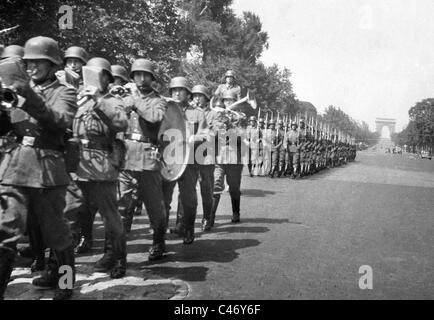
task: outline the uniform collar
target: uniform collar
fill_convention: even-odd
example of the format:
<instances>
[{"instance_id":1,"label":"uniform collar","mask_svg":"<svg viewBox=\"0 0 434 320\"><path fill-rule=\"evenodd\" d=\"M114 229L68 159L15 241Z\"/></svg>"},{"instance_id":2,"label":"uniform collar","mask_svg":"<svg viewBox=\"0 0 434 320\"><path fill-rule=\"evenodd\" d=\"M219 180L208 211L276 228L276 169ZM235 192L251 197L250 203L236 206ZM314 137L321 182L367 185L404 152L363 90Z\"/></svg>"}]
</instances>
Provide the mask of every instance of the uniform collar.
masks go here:
<instances>
[{"instance_id":1,"label":"uniform collar","mask_svg":"<svg viewBox=\"0 0 434 320\"><path fill-rule=\"evenodd\" d=\"M157 94L156 93L153 89L152 91L146 94L143 94L140 90L139 93L141 98L144 99L152 97Z\"/></svg>"},{"instance_id":2,"label":"uniform collar","mask_svg":"<svg viewBox=\"0 0 434 320\"><path fill-rule=\"evenodd\" d=\"M57 85L59 82L60 81L56 78L53 82L53 80L49 80L39 85L36 85L32 80L31 83L31 87L35 89L40 91L44 91L52 87L57 86Z\"/></svg>"}]
</instances>

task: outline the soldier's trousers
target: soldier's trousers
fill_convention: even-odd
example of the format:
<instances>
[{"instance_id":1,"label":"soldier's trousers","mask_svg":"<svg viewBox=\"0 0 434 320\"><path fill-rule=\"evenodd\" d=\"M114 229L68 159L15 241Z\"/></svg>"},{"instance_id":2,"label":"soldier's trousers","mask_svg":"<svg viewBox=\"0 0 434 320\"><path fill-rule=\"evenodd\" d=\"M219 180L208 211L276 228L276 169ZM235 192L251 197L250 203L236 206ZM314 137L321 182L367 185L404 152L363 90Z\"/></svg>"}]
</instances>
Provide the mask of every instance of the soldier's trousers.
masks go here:
<instances>
[{"instance_id":1,"label":"soldier's trousers","mask_svg":"<svg viewBox=\"0 0 434 320\"><path fill-rule=\"evenodd\" d=\"M285 168L286 163L287 165L287 153L286 149L282 147L279 151L279 170L282 170L282 172Z\"/></svg>"},{"instance_id":2,"label":"soldier's trousers","mask_svg":"<svg viewBox=\"0 0 434 320\"><path fill-rule=\"evenodd\" d=\"M178 182L180 197L182 205L184 211L184 215L182 221L182 225L185 230L189 230L193 231L197 213L197 206L198 204L196 186L200 173L199 169L199 165L193 164L188 164L181 178L176 181L170 182L164 181L163 186L164 200L166 209L166 213L170 213L170 205L172 201L173 193L175 187L177 182Z\"/></svg>"},{"instance_id":3,"label":"soldier's trousers","mask_svg":"<svg viewBox=\"0 0 434 320\"><path fill-rule=\"evenodd\" d=\"M84 212L90 213L95 209L99 212L103 219L105 230L106 239L113 239L113 241L117 241L125 236L122 220L117 207L117 182L109 181L77 181L77 185L81 190L83 197L83 207Z\"/></svg>"},{"instance_id":4,"label":"soldier's trousers","mask_svg":"<svg viewBox=\"0 0 434 320\"><path fill-rule=\"evenodd\" d=\"M93 225L97 210L94 202L86 204L81 190L75 181L72 181L68 186L66 192L66 205L64 210L64 214L70 224L74 240L78 240L80 236L84 237L90 240L93 238Z\"/></svg>"},{"instance_id":5,"label":"soldier's trousers","mask_svg":"<svg viewBox=\"0 0 434 320\"><path fill-rule=\"evenodd\" d=\"M131 227L135 209L139 203L138 192L139 185L138 181L134 176L134 174L130 171L124 171L120 171L119 180L118 208L124 222L124 227L125 225L127 233Z\"/></svg>"},{"instance_id":6,"label":"soldier's trousers","mask_svg":"<svg viewBox=\"0 0 434 320\"><path fill-rule=\"evenodd\" d=\"M216 164L214 172L214 181L215 179L214 188L214 194L221 194L225 189L225 177L227 183L229 186L229 192L231 199L234 213L239 213L240 200L241 192L240 190L243 166L242 164Z\"/></svg>"},{"instance_id":7,"label":"soldier's trousers","mask_svg":"<svg viewBox=\"0 0 434 320\"><path fill-rule=\"evenodd\" d=\"M32 215L31 219L36 217L42 234L44 243L50 248L56 251L63 251L72 245L72 234L68 223L64 216L63 212L65 205L65 199L66 187L40 188L34 188L7 186L0 186L0 200L1 204L0 225L0 248L7 249L15 251L18 240L24 234L28 217Z\"/></svg>"},{"instance_id":8,"label":"soldier's trousers","mask_svg":"<svg viewBox=\"0 0 434 320\"><path fill-rule=\"evenodd\" d=\"M199 174L200 178L199 181L202 201L203 213L203 219L209 220L211 216L212 207L213 201L214 177L214 173L215 167L214 165L199 165ZM184 212L181 199L179 195L178 199L177 220L180 224L183 218Z\"/></svg>"},{"instance_id":9,"label":"soldier's trousers","mask_svg":"<svg viewBox=\"0 0 434 320\"><path fill-rule=\"evenodd\" d=\"M263 162L261 167L260 170L259 176L263 176L269 173L271 169L271 150L268 148L264 148L263 153Z\"/></svg>"},{"instance_id":10,"label":"soldier's trousers","mask_svg":"<svg viewBox=\"0 0 434 320\"><path fill-rule=\"evenodd\" d=\"M271 155L271 163L270 174L272 170L278 170L279 158L279 150L272 150Z\"/></svg>"},{"instance_id":11,"label":"soldier's trousers","mask_svg":"<svg viewBox=\"0 0 434 320\"><path fill-rule=\"evenodd\" d=\"M125 171L120 177L120 185L119 209L123 219L132 219L133 210L137 204L137 200L141 200L145 205L150 222L151 227L153 230L153 240L154 244L162 243L164 240L166 229L166 213L163 193L162 178L158 171ZM134 195L137 190L137 197Z\"/></svg>"}]
</instances>

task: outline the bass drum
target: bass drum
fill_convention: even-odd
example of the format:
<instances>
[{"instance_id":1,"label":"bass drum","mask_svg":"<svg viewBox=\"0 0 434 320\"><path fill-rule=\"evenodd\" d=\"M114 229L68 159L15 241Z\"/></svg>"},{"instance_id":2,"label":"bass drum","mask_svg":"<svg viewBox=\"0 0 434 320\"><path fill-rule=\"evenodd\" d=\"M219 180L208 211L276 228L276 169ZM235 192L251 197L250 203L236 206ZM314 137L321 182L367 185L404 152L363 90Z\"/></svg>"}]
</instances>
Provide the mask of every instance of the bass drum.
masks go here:
<instances>
[{"instance_id":1,"label":"bass drum","mask_svg":"<svg viewBox=\"0 0 434 320\"><path fill-rule=\"evenodd\" d=\"M189 130L181 108L177 102L170 101L167 106L167 110L158 134L160 149L159 151L161 155L160 164L160 172L165 181L177 181L182 175L186 168L190 154L190 147L187 140L189 136Z\"/></svg>"}]
</instances>

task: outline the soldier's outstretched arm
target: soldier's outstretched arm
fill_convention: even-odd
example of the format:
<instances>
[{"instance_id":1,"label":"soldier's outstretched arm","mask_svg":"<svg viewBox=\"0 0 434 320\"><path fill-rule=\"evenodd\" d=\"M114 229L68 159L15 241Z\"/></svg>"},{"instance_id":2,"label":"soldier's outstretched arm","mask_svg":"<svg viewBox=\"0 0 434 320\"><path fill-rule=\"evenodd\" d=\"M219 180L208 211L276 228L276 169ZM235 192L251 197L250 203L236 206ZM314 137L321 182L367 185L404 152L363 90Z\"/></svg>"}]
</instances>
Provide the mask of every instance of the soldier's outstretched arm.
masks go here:
<instances>
[{"instance_id":1,"label":"soldier's outstretched arm","mask_svg":"<svg viewBox=\"0 0 434 320\"><path fill-rule=\"evenodd\" d=\"M22 106L22 110L26 111L31 116L40 122L42 126L46 127L48 129L54 130L58 129L65 130L71 127L77 108L77 94L75 88L64 86L58 96L54 103L49 105L45 99L28 86L18 92L27 100Z\"/></svg>"}]
</instances>

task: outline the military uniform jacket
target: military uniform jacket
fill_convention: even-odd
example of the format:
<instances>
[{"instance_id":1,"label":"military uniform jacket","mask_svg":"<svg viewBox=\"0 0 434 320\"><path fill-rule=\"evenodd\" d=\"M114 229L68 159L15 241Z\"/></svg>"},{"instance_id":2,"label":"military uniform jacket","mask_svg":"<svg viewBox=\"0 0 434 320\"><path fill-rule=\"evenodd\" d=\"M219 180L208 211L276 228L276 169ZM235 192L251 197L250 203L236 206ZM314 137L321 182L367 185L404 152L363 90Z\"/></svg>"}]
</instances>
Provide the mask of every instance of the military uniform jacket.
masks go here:
<instances>
[{"instance_id":1,"label":"military uniform jacket","mask_svg":"<svg viewBox=\"0 0 434 320\"><path fill-rule=\"evenodd\" d=\"M150 153L155 150L158 144L158 132L166 111L167 105L166 101L162 98L154 91L146 95L140 93L140 96L129 96L124 99L127 106L128 128L125 133L126 155L124 169L132 171L158 171L160 167L158 160L150 156Z\"/></svg>"},{"instance_id":2,"label":"military uniform jacket","mask_svg":"<svg viewBox=\"0 0 434 320\"><path fill-rule=\"evenodd\" d=\"M238 100L242 99L241 98L241 87L237 85L233 86L229 86L226 84L220 84L216 90L215 92L215 96L221 96L227 91L235 93Z\"/></svg>"},{"instance_id":3,"label":"military uniform jacket","mask_svg":"<svg viewBox=\"0 0 434 320\"><path fill-rule=\"evenodd\" d=\"M31 83L31 89L27 90L25 103L19 108L13 108L10 113L10 120L13 133L17 138L17 142L8 147L0 164L0 180L2 184L7 185L36 188L45 188L68 185L70 180L65 167L64 155L65 137L66 130L72 126L74 115L77 111L76 100L76 92L74 88L65 86L56 80L49 84L40 86Z\"/></svg>"},{"instance_id":4,"label":"military uniform jacket","mask_svg":"<svg viewBox=\"0 0 434 320\"><path fill-rule=\"evenodd\" d=\"M299 134L298 130L294 131L295 130L291 130L287 132L286 140L289 152L293 153L297 152L297 147L299 143Z\"/></svg>"},{"instance_id":5,"label":"military uniform jacket","mask_svg":"<svg viewBox=\"0 0 434 320\"><path fill-rule=\"evenodd\" d=\"M117 133L126 130L128 123L124 105L122 100L109 94L107 94L96 103L94 100L89 100L79 107L74 120L73 127L73 131L74 137L80 139L80 143L79 162L76 174L79 180L84 181L117 181L119 173L119 168L113 156L113 145Z\"/></svg>"},{"instance_id":6,"label":"military uniform jacket","mask_svg":"<svg viewBox=\"0 0 434 320\"><path fill-rule=\"evenodd\" d=\"M192 143L190 151L190 156L189 163L198 163L202 165L213 164L213 159L215 155L211 155L207 158L208 152L202 156L206 157L197 162L196 155L196 150L202 143L206 142L210 142L208 145L211 146L211 136L209 130L204 110L198 107L194 107L189 104L179 105L181 107L187 124L189 136L187 136L187 141L193 142ZM210 153L213 151L211 147Z\"/></svg>"},{"instance_id":7,"label":"military uniform jacket","mask_svg":"<svg viewBox=\"0 0 434 320\"><path fill-rule=\"evenodd\" d=\"M214 165L216 161L216 147L215 142L216 142L215 138L217 133L217 129L214 125L218 122L219 114L217 111L213 110L209 107L205 109L204 108L204 112L206 121L208 128L208 136L207 141L210 142L207 146L208 150L206 153L206 156L204 160L204 165Z\"/></svg>"},{"instance_id":8,"label":"military uniform jacket","mask_svg":"<svg viewBox=\"0 0 434 320\"><path fill-rule=\"evenodd\" d=\"M249 140L249 145L250 149L259 150L260 146L261 130L256 127L248 127L246 130L246 135L248 142Z\"/></svg>"}]
</instances>

